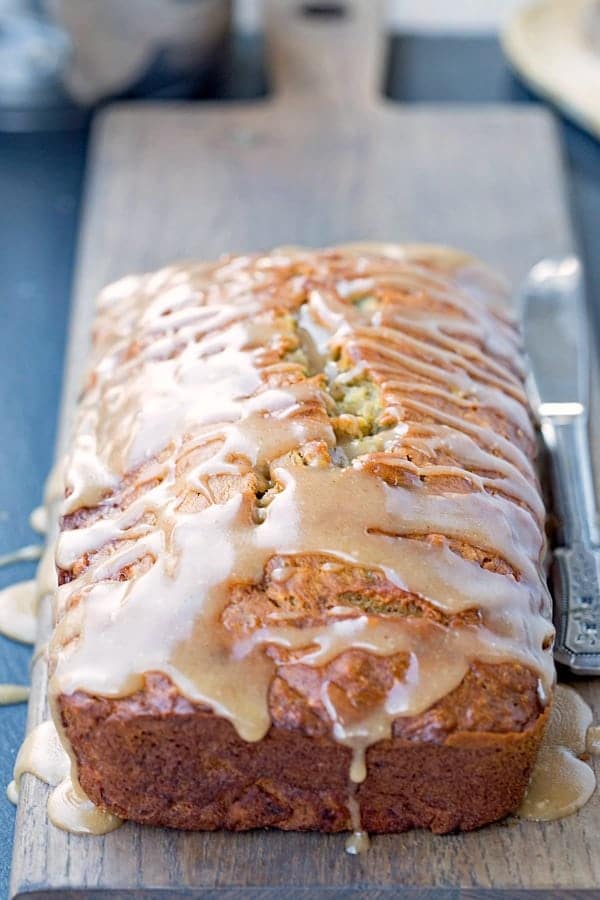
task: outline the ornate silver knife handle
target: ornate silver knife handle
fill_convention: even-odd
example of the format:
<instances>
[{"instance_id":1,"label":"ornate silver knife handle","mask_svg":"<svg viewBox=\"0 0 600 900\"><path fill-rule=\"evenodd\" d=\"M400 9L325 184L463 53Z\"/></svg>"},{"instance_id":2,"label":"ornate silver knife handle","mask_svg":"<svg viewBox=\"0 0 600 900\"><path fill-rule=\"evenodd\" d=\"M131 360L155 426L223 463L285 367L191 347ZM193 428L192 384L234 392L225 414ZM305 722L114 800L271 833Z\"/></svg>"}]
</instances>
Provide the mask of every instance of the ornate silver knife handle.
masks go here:
<instances>
[{"instance_id":1,"label":"ornate silver knife handle","mask_svg":"<svg viewBox=\"0 0 600 900\"><path fill-rule=\"evenodd\" d=\"M588 432L588 402L589 350L581 267L577 258L570 257L560 260L544 260L531 270L522 291L526 346L530 362L529 395L540 424L549 462L554 515L557 521L551 576L556 631L555 658L578 674L600 675L600 537Z\"/></svg>"},{"instance_id":2,"label":"ornate silver knife handle","mask_svg":"<svg viewBox=\"0 0 600 900\"><path fill-rule=\"evenodd\" d=\"M570 667L572 671L578 674L600 675L600 551L582 544L566 548L559 548L555 551L552 568L552 579L555 608L554 615L557 632L554 654L558 661Z\"/></svg>"},{"instance_id":3,"label":"ornate silver knife handle","mask_svg":"<svg viewBox=\"0 0 600 900\"><path fill-rule=\"evenodd\" d=\"M557 632L555 650L555 658L579 674L600 674L600 552L594 484L590 459L585 409L578 410L574 408L569 415L555 415L545 420L542 414L542 432L549 456L554 506L560 546L555 549L551 574L554 600L554 615Z\"/></svg>"}]
</instances>

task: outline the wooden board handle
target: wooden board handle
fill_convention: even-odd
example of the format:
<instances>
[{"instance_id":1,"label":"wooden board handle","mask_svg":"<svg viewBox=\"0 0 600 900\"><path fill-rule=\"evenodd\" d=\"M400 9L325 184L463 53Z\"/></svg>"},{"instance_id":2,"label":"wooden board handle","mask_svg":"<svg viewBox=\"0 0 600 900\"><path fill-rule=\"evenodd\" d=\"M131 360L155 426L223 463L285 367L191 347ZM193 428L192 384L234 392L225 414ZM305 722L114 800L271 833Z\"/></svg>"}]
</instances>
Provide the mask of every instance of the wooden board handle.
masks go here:
<instances>
[{"instance_id":1,"label":"wooden board handle","mask_svg":"<svg viewBox=\"0 0 600 900\"><path fill-rule=\"evenodd\" d=\"M309 104L325 104L341 108L362 107L375 104L381 81L381 50L382 42L381 0L335 0L308 2L301 0L267 0L265 7L265 24L269 58L276 100L288 103L303 101Z\"/></svg>"}]
</instances>

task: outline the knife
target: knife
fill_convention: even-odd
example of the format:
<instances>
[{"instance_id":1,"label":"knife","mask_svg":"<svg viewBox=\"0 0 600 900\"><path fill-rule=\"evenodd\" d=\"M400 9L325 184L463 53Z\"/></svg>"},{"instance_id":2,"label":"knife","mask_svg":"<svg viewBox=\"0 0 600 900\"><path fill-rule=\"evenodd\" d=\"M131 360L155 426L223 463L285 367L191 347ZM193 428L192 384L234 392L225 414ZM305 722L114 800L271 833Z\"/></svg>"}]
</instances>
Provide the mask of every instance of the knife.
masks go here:
<instances>
[{"instance_id":1,"label":"knife","mask_svg":"<svg viewBox=\"0 0 600 900\"><path fill-rule=\"evenodd\" d=\"M553 508L557 523L550 573L550 582L554 599L554 619L556 628L555 659L577 674L600 675L600 537L588 435L589 379L589 350L581 264L575 256L558 260L543 260L531 270L520 293L526 349L529 361L528 394L539 424L548 462Z\"/></svg>"}]
</instances>

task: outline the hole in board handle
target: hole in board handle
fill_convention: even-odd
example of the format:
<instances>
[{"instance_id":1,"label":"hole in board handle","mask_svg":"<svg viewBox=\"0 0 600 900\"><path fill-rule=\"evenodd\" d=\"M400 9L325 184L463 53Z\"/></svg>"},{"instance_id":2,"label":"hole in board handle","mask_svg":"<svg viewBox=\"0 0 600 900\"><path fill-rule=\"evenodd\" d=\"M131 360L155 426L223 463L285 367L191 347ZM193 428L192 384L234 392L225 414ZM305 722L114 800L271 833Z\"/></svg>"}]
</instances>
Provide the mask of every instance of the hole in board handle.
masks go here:
<instances>
[{"instance_id":1,"label":"hole in board handle","mask_svg":"<svg viewBox=\"0 0 600 900\"><path fill-rule=\"evenodd\" d=\"M303 2L300 6L300 10L301 14L307 17L332 18L340 18L346 15L347 11L346 3L341 2Z\"/></svg>"}]
</instances>

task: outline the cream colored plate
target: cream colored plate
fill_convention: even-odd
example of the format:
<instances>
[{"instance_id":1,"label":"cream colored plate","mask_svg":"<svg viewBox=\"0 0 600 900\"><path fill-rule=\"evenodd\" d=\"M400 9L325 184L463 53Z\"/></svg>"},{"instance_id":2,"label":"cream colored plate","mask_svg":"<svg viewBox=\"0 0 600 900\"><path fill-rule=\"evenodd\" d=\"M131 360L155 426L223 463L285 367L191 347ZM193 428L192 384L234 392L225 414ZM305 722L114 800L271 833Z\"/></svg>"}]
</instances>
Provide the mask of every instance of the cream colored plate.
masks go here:
<instances>
[{"instance_id":1,"label":"cream colored plate","mask_svg":"<svg viewBox=\"0 0 600 900\"><path fill-rule=\"evenodd\" d=\"M531 87L556 104L571 118L600 137L600 2L596 0L540 0L518 11L509 22L502 35L503 48L511 64Z\"/></svg>"}]
</instances>

